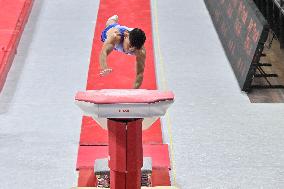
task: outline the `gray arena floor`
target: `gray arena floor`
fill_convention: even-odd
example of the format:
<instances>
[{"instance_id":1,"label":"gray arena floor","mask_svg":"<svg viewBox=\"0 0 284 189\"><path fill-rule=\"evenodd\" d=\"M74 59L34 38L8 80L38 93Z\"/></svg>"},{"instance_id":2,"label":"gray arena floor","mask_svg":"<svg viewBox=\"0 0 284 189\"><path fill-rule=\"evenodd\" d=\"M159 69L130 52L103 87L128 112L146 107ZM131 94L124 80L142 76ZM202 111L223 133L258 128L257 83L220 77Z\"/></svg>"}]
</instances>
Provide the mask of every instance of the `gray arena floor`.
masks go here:
<instances>
[{"instance_id":1,"label":"gray arena floor","mask_svg":"<svg viewBox=\"0 0 284 189\"><path fill-rule=\"evenodd\" d=\"M81 122L81 112L74 103L74 96L77 91L85 89L94 29L96 22L99 0L87 0L82 1L72 0L37 0L34 5L32 12L21 41L4 89L0 95L0 178L0 189L66 189L76 186L77 174L75 170Z\"/></svg>"},{"instance_id":2,"label":"gray arena floor","mask_svg":"<svg viewBox=\"0 0 284 189\"><path fill-rule=\"evenodd\" d=\"M169 89L174 91L176 98L174 105L170 108L168 116L163 119L164 141L173 145L172 157L173 161L172 182L183 189L284 189L284 104L251 104L246 94L241 92L236 79L221 45L203 1L190 1L152 0L153 34L154 32L157 76L160 89ZM35 2L32 13L24 33L5 86L0 96L0 189L17 189L22 188L31 189L70 188L76 185L77 177L75 170L82 112L73 103L75 92L85 88L93 35L99 0L40 0Z\"/></svg>"},{"instance_id":3,"label":"gray arena floor","mask_svg":"<svg viewBox=\"0 0 284 189\"><path fill-rule=\"evenodd\" d=\"M284 108L283 104L252 104L245 93L241 93L236 79L221 45L203 1L176 1L164 0L157 3L159 26L160 46L165 66L165 72L168 88L174 91L176 95L176 101L169 111L171 119L175 166L176 170L176 184L184 189L190 188L199 189L234 189L238 188L245 189L279 189L284 188Z\"/></svg>"}]
</instances>

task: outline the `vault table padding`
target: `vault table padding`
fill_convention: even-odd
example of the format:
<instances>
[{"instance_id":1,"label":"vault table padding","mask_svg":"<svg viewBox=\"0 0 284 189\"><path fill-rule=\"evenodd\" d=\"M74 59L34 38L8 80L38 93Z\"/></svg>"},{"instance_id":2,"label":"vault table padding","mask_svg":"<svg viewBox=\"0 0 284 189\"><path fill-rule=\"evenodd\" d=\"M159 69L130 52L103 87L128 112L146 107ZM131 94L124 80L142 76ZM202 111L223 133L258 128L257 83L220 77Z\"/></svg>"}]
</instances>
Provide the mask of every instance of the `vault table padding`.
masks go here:
<instances>
[{"instance_id":1,"label":"vault table padding","mask_svg":"<svg viewBox=\"0 0 284 189\"><path fill-rule=\"evenodd\" d=\"M118 89L105 89L103 90L89 90L85 92L78 92L75 98L75 100L83 101L92 103L97 104L107 104L128 103L153 103L161 101L172 100L174 99L174 95L172 92L168 91L164 92L164 91L153 90L137 89L130 89L126 90L126 89L122 90Z\"/></svg>"}]
</instances>

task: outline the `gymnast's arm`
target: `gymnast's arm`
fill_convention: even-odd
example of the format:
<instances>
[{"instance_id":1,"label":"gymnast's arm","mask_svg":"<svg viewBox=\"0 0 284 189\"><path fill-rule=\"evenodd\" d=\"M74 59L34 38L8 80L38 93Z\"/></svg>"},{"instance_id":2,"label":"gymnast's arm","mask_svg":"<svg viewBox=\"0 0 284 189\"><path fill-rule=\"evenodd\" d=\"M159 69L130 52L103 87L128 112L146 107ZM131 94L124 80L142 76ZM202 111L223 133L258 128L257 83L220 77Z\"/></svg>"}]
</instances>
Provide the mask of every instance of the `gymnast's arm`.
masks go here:
<instances>
[{"instance_id":1,"label":"gymnast's arm","mask_svg":"<svg viewBox=\"0 0 284 189\"><path fill-rule=\"evenodd\" d=\"M108 69L108 67L106 61L107 56L111 53L114 47L114 44L110 42L112 41L110 40L106 40L103 45L100 53L100 58L99 60L101 69L103 70Z\"/></svg>"},{"instance_id":2,"label":"gymnast's arm","mask_svg":"<svg viewBox=\"0 0 284 189\"><path fill-rule=\"evenodd\" d=\"M100 54L99 61L101 70L100 73L101 76L104 76L110 73L113 70L110 68L108 68L107 61L107 56L112 52L117 41L119 41L120 38L119 37L117 34L117 32L113 31L115 32L110 32L107 38L102 47Z\"/></svg>"},{"instance_id":3,"label":"gymnast's arm","mask_svg":"<svg viewBox=\"0 0 284 189\"><path fill-rule=\"evenodd\" d=\"M137 89L141 86L143 79L144 70L146 57L146 50L143 46L141 49L136 52L136 79L134 84L134 88Z\"/></svg>"}]
</instances>

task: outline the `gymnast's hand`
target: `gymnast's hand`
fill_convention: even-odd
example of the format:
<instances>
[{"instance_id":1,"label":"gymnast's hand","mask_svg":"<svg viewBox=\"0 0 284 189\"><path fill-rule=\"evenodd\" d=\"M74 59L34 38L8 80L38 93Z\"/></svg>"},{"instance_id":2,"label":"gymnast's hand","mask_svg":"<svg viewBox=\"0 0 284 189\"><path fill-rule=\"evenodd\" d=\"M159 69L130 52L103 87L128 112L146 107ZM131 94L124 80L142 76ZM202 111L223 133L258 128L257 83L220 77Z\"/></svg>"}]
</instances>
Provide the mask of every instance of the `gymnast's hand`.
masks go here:
<instances>
[{"instance_id":1,"label":"gymnast's hand","mask_svg":"<svg viewBox=\"0 0 284 189\"><path fill-rule=\"evenodd\" d=\"M106 69L102 69L100 72L100 76L105 76L112 72L112 69L110 68L104 68Z\"/></svg>"}]
</instances>

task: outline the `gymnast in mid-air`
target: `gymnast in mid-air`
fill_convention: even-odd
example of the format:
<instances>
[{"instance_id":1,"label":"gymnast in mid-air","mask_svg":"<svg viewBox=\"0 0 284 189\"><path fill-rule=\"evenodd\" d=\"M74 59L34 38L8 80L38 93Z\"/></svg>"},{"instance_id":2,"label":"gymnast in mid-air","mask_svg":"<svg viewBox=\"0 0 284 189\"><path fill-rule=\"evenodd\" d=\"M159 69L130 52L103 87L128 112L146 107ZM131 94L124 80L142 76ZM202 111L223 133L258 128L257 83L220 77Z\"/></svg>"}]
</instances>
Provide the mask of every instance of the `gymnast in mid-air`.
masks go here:
<instances>
[{"instance_id":1,"label":"gymnast in mid-air","mask_svg":"<svg viewBox=\"0 0 284 189\"><path fill-rule=\"evenodd\" d=\"M112 69L108 66L106 60L108 55L114 50L130 55L136 56L136 77L135 82L133 88L138 89L141 85L143 80L144 66L145 68L146 50L144 45L146 38L144 31L138 28L131 28L124 26L118 25L118 16L114 15L107 20L106 24L106 28L102 31L101 38L102 42L104 43L101 50L99 59L101 71L100 69L100 76L104 76L111 73Z\"/></svg>"}]
</instances>

